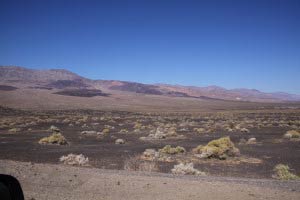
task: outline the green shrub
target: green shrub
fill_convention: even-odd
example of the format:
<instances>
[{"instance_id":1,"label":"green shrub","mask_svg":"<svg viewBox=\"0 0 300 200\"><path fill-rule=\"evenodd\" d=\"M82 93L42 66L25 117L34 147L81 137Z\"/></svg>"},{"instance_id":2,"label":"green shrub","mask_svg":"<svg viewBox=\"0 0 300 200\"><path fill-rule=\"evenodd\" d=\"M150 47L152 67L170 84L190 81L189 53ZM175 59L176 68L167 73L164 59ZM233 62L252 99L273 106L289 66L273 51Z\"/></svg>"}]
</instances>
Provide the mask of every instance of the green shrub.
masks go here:
<instances>
[{"instance_id":1,"label":"green shrub","mask_svg":"<svg viewBox=\"0 0 300 200\"><path fill-rule=\"evenodd\" d=\"M48 137L45 137L39 140L39 143L42 144L51 144L66 145L67 143L67 141L64 136L60 133L54 133Z\"/></svg>"},{"instance_id":2,"label":"green shrub","mask_svg":"<svg viewBox=\"0 0 300 200\"><path fill-rule=\"evenodd\" d=\"M224 137L214 140L211 141L205 146L200 145L193 150L195 153L200 154L200 157L203 158L212 158L225 159L230 156L234 156L239 155L239 151L235 146L233 142L231 141L229 137Z\"/></svg>"},{"instance_id":3,"label":"green shrub","mask_svg":"<svg viewBox=\"0 0 300 200\"><path fill-rule=\"evenodd\" d=\"M184 153L186 151L185 148L184 148L180 146L175 147L171 147L171 145L167 145L158 151L161 153L172 154Z\"/></svg>"},{"instance_id":4,"label":"green shrub","mask_svg":"<svg viewBox=\"0 0 300 200\"><path fill-rule=\"evenodd\" d=\"M274 167L274 169L275 173L273 177L280 180L296 180L300 178L300 177L290 172L290 169L288 165L280 164L279 164Z\"/></svg>"}]
</instances>

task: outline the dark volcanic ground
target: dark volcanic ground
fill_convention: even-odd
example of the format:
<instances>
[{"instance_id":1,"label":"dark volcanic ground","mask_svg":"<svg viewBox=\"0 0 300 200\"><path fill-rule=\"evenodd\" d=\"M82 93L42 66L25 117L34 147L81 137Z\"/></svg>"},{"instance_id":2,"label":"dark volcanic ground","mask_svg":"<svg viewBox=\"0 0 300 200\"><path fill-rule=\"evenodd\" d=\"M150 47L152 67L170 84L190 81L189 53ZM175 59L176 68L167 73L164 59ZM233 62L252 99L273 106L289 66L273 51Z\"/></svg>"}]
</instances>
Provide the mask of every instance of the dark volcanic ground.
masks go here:
<instances>
[{"instance_id":1,"label":"dark volcanic ground","mask_svg":"<svg viewBox=\"0 0 300 200\"><path fill-rule=\"evenodd\" d=\"M282 135L289 129L283 128L274 128L250 129L250 133L233 132L229 133L219 129L216 133L204 134L198 134L186 132L178 133L185 135L185 139L167 139L155 141L140 141L139 137L148 135L148 132L138 133L129 132L128 134L121 134L117 132L121 129L117 127L108 136L102 139L92 136L83 136L79 133L83 130L100 130L104 124L99 124L89 128L83 128L79 126L70 127L66 124L60 123L43 123L31 127L32 131L25 130L15 133L11 133L6 129L0 130L0 159L4 159L35 162L40 163L59 163L59 158L70 153L82 154L88 157L92 165L96 167L110 169L123 169L125 160L132 156L140 154L147 148L161 148L167 144L184 146L188 152L200 144L205 144L214 139L225 136L230 136L232 140L240 150L242 157L260 159L262 163L237 162L214 160L208 160L195 164L195 167L212 175L217 176L252 177L253 178L271 178L274 166L279 163L288 164L293 171L299 174L300 170L300 148L299 141L294 141L282 140L278 144L277 139L282 139ZM70 144L65 146L49 145L43 145L37 144L40 138L51 135L47 129L52 125L54 125L60 128L62 132ZM252 145L238 145L239 141L242 137L246 139L255 137L259 143ZM169 173L175 163L164 163L160 162L160 171ZM114 144L115 138L124 138L127 142L123 145L118 145ZM121 118L119 122L123 122Z\"/></svg>"}]
</instances>

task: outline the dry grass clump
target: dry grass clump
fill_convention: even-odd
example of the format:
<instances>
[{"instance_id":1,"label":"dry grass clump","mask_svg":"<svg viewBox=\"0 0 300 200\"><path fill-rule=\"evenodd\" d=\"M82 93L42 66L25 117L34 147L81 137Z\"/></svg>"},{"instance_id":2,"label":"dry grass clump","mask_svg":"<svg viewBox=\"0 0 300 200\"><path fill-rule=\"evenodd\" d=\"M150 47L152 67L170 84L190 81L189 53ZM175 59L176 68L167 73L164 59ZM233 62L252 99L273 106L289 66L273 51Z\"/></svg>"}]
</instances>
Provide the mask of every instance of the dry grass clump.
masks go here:
<instances>
[{"instance_id":1,"label":"dry grass clump","mask_svg":"<svg viewBox=\"0 0 300 200\"><path fill-rule=\"evenodd\" d=\"M245 138L240 139L239 144L240 145L250 145L257 144L257 139L255 137L251 137L253 138L249 138L247 141Z\"/></svg>"},{"instance_id":2,"label":"dry grass clump","mask_svg":"<svg viewBox=\"0 0 300 200\"><path fill-rule=\"evenodd\" d=\"M193 163L189 163L185 164L184 163L180 163L180 164L174 166L174 168L170 171L174 174L181 175L192 175L205 176L206 174L207 173L198 170L194 168L194 167Z\"/></svg>"},{"instance_id":3,"label":"dry grass clump","mask_svg":"<svg viewBox=\"0 0 300 200\"><path fill-rule=\"evenodd\" d=\"M185 148L184 148L180 146L175 147L171 147L171 145L167 145L158 151L161 153L170 154L175 154L184 153L186 152Z\"/></svg>"},{"instance_id":4,"label":"dry grass clump","mask_svg":"<svg viewBox=\"0 0 300 200\"><path fill-rule=\"evenodd\" d=\"M52 133L53 132L59 133L60 131L61 130L57 127L53 125L51 125L49 129Z\"/></svg>"},{"instance_id":5,"label":"dry grass clump","mask_svg":"<svg viewBox=\"0 0 300 200\"><path fill-rule=\"evenodd\" d=\"M177 136L177 128L173 126L169 126L171 127L167 127L166 130L167 136Z\"/></svg>"},{"instance_id":6,"label":"dry grass clump","mask_svg":"<svg viewBox=\"0 0 300 200\"><path fill-rule=\"evenodd\" d=\"M256 138L252 137L254 138L249 138L247 142L245 143L248 144L256 144L257 142Z\"/></svg>"},{"instance_id":7,"label":"dry grass clump","mask_svg":"<svg viewBox=\"0 0 300 200\"><path fill-rule=\"evenodd\" d=\"M104 135L108 135L110 131L110 129L108 128L104 128L101 133Z\"/></svg>"},{"instance_id":8,"label":"dry grass clump","mask_svg":"<svg viewBox=\"0 0 300 200\"><path fill-rule=\"evenodd\" d=\"M158 139L164 139L168 136L164 133L164 130L160 127L158 127L155 132L156 133L152 133L150 134L146 137L142 137L139 139L143 140L147 140Z\"/></svg>"},{"instance_id":9,"label":"dry grass clump","mask_svg":"<svg viewBox=\"0 0 300 200\"><path fill-rule=\"evenodd\" d=\"M280 164L279 164L274 167L275 175L274 173L273 178L275 178L281 180L295 180L300 179L300 177L290 172L290 169L288 165Z\"/></svg>"},{"instance_id":10,"label":"dry grass clump","mask_svg":"<svg viewBox=\"0 0 300 200\"><path fill-rule=\"evenodd\" d=\"M153 161L159 158L159 152L154 149L146 149L143 153L141 157L141 159L146 160Z\"/></svg>"},{"instance_id":11,"label":"dry grass clump","mask_svg":"<svg viewBox=\"0 0 300 200\"><path fill-rule=\"evenodd\" d=\"M239 149L236 148L234 144L230 139L229 137L223 137L216 140L213 140L211 141L205 146L200 145L193 150L195 153L200 154L199 157L202 158L211 158L226 159L226 158L235 156L239 155Z\"/></svg>"},{"instance_id":12,"label":"dry grass clump","mask_svg":"<svg viewBox=\"0 0 300 200\"><path fill-rule=\"evenodd\" d=\"M206 132L207 131L203 128L194 128L193 130L198 133L201 134Z\"/></svg>"},{"instance_id":13,"label":"dry grass clump","mask_svg":"<svg viewBox=\"0 0 300 200\"><path fill-rule=\"evenodd\" d=\"M12 128L8 130L9 132L14 133L21 131L21 129L19 128Z\"/></svg>"},{"instance_id":14,"label":"dry grass clump","mask_svg":"<svg viewBox=\"0 0 300 200\"><path fill-rule=\"evenodd\" d=\"M120 130L119 133L125 133L125 134L129 132L126 128L124 128Z\"/></svg>"},{"instance_id":15,"label":"dry grass clump","mask_svg":"<svg viewBox=\"0 0 300 200\"><path fill-rule=\"evenodd\" d=\"M124 165L124 170L133 171L140 171L153 172L157 172L159 171L159 167L157 163L158 162L154 162L148 161L140 160L138 156L134 156L125 160Z\"/></svg>"},{"instance_id":16,"label":"dry grass clump","mask_svg":"<svg viewBox=\"0 0 300 200\"><path fill-rule=\"evenodd\" d=\"M81 154L78 155L74 154L69 154L66 156L61 156L59 160L65 164L70 165L84 166L88 166L89 161L88 157L86 157Z\"/></svg>"},{"instance_id":17,"label":"dry grass clump","mask_svg":"<svg viewBox=\"0 0 300 200\"><path fill-rule=\"evenodd\" d=\"M120 138L115 140L115 144L125 144L125 140Z\"/></svg>"},{"instance_id":18,"label":"dry grass clump","mask_svg":"<svg viewBox=\"0 0 300 200\"><path fill-rule=\"evenodd\" d=\"M78 124L85 123L88 121L88 116L83 116L82 118L78 119L76 123Z\"/></svg>"},{"instance_id":19,"label":"dry grass clump","mask_svg":"<svg viewBox=\"0 0 300 200\"><path fill-rule=\"evenodd\" d=\"M133 132L136 133L138 133L142 131L143 130L147 129L147 126L146 126L139 122L143 120L139 120L136 122L134 122L133 128Z\"/></svg>"},{"instance_id":20,"label":"dry grass clump","mask_svg":"<svg viewBox=\"0 0 300 200\"><path fill-rule=\"evenodd\" d=\"M286 132L283 137L287 139L298 138L300 138L300 132L295 130L290 130Z\"/></svg>"},{"instance_id":21,"label":"dry grass clump","mask_svg":"<svg viewBox=\"0 0 300 200\"><path fill-rule=\"evenodd\" d=\"M133 128L134 129L138 130L145 129L145 126L144 126L140 123L139 122L135 122Z\"/></svg>"},{"instance_id":22,"label":"dry grass clump","mask_svg":"<svg viewBox=\"0 0 300 200\"><path fill-rule=\"evenodd\" d=\"M82 130L81 135L89 136L100 135L100 132L92 131L93 130L89 131L83 131Z\"/></svg>"},{"instance_id":23,"label":"dry grass clump","mask_svg":"<svg viewBox=\"0 0 300 200\"><path fill-rule=\"evenodd\" d=\"M150 131L150 134L146 137L140 137L141 140L154 140L170 138L181 138L184 136L182 135L178 135L177 132L177 128L172 125L167 124L164 126L160 126L155 129Z\"/></svg>"},{"instance_id":24,"label":"dry grass clump","mask_svg":"<svg viewBox=\"0 0 300 200\"><path fill-rule=\"evenodd\" d=\"M67 124L68 124L72 121L70 119L66 118L62 121L62 123Z\"/></svg>"},{"instance_id":25,"label":"dry grass clump","mask_svg":"<svg viewBox=\"0 0 300 200\"><path fill-rule=\"evenodd\" d=\"M244 133L249 133L250 131L246 128L241 128L240 131Z\"/></svg>"},{"instance_id":26,"label":"dry grass clump","mask_svg":"<svg viewBox=\"0 0 300 200\"><path fill-rule=\"evenodd\" d=\"M39 140L39 143L42 144L51 144L66 145L67 143L67 141L64 136L60 133L54 133L48 137L45 137Z\"/></svg>"}]
</instances>

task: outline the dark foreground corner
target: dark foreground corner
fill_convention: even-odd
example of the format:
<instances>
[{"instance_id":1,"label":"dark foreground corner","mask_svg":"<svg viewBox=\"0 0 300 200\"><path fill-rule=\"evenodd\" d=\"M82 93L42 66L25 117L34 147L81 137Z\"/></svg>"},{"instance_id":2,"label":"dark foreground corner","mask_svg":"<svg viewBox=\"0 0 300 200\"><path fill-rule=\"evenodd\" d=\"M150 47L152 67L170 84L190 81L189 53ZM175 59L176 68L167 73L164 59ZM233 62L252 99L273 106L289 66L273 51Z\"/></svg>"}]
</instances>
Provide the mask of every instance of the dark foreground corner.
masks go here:
<instances>
[{"instance_id":1,"label":"dark foreground corner","mask_svg":"<svg viewBox=\"0 0 300 200\"><path fill-rule=\"evenodd\" d=\"M9 175L6 175L0 174L0 199L3 200L24 200L24 197L22 189L20 184L18 180L15 178Z\"/></svg>"}]
</instances>

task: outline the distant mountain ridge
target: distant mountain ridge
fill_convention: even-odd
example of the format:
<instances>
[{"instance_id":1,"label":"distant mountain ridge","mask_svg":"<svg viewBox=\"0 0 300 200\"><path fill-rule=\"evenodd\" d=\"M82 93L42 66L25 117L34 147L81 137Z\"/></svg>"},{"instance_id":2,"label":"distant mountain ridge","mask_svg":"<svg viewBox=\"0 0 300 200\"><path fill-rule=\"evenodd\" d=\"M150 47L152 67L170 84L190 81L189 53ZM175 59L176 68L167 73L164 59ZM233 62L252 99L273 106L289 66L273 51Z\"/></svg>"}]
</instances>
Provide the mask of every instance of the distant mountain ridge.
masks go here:
<instances>
[{"instance_id":1,"label":"distant mountain ridge","mask_svg":"<svg viewBox=\"0 0 300 200\"><path fill-rule=\"evenodd\" d=\"M93 89L104 89L112 92L116 91L125 92L129 94L134 93L152 95L160 95L174 97L208 98L235 101L271 102L300 101L300 95L289 94L284 92L268 93L262 92L258 90L241 88L235 89L227 89L217 86L198 87L196 86L187 86L164 84L146 84L133 82L112 80L93 80L86 78L64 69L35 70L22 67L8 66L0 66L0 81L1 85L5 85L16 86L16 84L29 84L30 88L49 89Z\"/></svg>"},{"instance_id":2,"label":"distant mountain ridge","mask_svg":"<svg viewBox=\"0 0 300 200\"><path fill-rule=\"evenodd\" d=\"M63 80L67 80L86 79L74 73L67 70L61 69L40 70L30 69L22 67L8 66L1 66L0 69L0 74L1 80L14 81L28 81L45 82Z\"/></svg>"}]
</instances>

